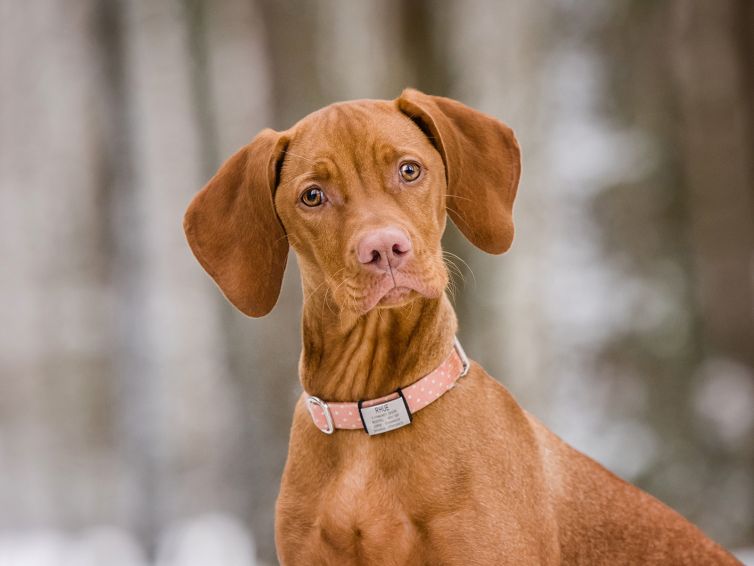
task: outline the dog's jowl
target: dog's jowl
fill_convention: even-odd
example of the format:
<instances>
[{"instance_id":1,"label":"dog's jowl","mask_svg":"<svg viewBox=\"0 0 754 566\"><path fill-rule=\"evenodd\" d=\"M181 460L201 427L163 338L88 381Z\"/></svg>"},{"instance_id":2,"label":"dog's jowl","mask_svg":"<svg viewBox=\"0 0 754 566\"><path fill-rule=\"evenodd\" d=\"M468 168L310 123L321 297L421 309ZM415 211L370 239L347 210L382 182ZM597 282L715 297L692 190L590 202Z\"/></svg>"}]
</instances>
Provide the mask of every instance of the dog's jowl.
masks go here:
<instances>
[{"instance_id":1,"label":"dog's jowl","mask_svg":"<svg viewBox=\"0 0 754 566\"><path fill-rule=\"evenodd\" d=\"M518 405L505 388L469 359L456 339L457 320L445 292L449 280L440 244L448 216L474 245L489 253L504 253L513 242L513 205L520 174L520 153L513 131L499 121L452 100L408 89L394 101L364 100L335 104L307 116L287 131L264 130L228 160L190 204L183 223L192 251L231 303L249 316L265 316L276 304L290 245L298 256L304 293L300 379L304 391L295 408L288 455L276 508L276 542L280 563L287 565L353 564L410 565L689 564L736 564L737 560L675 512L564 443Z\"/></svg>"}]
</instances>

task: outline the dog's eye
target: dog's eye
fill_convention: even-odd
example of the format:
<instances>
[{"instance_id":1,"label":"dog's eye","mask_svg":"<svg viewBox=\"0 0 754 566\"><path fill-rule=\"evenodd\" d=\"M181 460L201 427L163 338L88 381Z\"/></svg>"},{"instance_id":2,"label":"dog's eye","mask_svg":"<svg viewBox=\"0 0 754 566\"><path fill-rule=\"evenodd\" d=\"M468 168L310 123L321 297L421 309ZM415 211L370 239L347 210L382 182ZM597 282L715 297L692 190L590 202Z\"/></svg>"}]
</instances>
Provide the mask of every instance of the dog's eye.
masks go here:
<instances>
[{"instance_id":1,"label":"dog's eye","mask_svg":"<svg viewBox=\"0 0 754 566\"><path fill-rule=\"evenodd\" d=\"M411 161L401 163L400 168L399 168L401 176L405 181L410 182L415 181L419 176L421 171L421 167L418 163Z\"/></svg>"},{"instance_id":2,"label":"dog's eye","mask_svg":"<svg viewBox=\"0 0 754 566\"><path fill-rule=\"evenodd\" d=\"M316 207L321 205L326 201L324 193L320 188L315 186L312 186L308 188L301 194L300 199L303 204L309 207Z\"/></svg>"}]
</instances>

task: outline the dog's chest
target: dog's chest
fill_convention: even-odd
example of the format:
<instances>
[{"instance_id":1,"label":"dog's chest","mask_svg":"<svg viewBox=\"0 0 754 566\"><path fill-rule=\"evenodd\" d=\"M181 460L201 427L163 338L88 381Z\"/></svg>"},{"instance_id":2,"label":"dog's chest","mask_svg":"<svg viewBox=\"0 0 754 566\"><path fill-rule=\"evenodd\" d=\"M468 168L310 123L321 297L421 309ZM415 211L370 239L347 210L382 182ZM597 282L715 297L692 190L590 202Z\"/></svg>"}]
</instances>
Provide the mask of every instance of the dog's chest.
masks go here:
<instances>
[{"instance_id":1,"label":"dog's chest","mask_svg":"<svg viewBox=\"0 0 754 566\"><path fill-rule=\"evenodd\" d=\"M334 505L323 505L320 518L323 525L328 525L334 530L357 533L366 540L373 538L380 540L387 536L414 536L413 530L401 494L405 492L405 488L399 480L385 478L378 469L364 461L358 459L345 469L338 479L331 484L329 491L329 498Z\"/></svg>"},{"instance_id":2,"label":"dog's chest","mask_svg":"<svg viewBox=\"0 0 754 566\"><path fill-rule=\"evenodd\" d=\"M355 460L325 490L313 517L316 528L313 539L323 552L332 552L333 556L351 556L359 563L358 557L382 557L382 564L398 564L411 563L413 555L420 546L420 534L415 523L409 515L403 495L407 489L398 480L385 478L372 466L361 460Z\"/></svg>"}]
</instances>

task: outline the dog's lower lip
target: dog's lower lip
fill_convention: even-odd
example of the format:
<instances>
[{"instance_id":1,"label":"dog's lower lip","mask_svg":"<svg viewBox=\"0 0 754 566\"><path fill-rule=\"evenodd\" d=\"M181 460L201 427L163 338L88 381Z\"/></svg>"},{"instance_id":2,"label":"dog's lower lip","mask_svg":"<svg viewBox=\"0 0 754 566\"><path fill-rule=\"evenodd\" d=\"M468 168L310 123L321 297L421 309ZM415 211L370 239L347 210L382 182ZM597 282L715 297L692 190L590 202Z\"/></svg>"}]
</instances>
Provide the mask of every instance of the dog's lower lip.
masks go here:
<instances>
[{"instance_id":1,"label":"dog's lower lip","mask_svg":"<svg viewBox=\"0 0 754 566\"><path fill-rule=\"evenodd\" d=\"M408 287L402 286L396 286L389 290L385 295L386 297L391 296L389 297L399 296L407 293L411 291L412 289Z\"/></svg>"},{"instance_id":2,"label":"dog's lower lip","mask_svg":"<svg viewBox=\"0 0 754 566\"><path fill-rule=\"evenodd\" d=\"M406 297L412 290L411 288L402 286L397 286L392 288L383 295L379 302L380 304L391 303L398 301Z\"/></svg>"}]
</instances>

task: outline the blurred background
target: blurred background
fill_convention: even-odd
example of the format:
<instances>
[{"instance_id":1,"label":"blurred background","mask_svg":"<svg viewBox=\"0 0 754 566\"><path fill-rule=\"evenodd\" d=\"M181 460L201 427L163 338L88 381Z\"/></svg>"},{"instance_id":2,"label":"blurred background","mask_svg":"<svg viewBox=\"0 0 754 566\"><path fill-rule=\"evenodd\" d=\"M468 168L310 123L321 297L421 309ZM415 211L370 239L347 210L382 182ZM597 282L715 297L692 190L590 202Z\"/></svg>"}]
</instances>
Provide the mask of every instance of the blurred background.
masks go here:
<instances>
[{"instance_id":1,"label":"blurred background","mask_svg":"<svg viewBox=\"0 0 754 566\"><path fill-rule=\"evenodd\" d=\"M351 98L395 98L406 85L452 97L496 116L514 128L524 151L514 247L503 257L485 256L449 228L445 246L468 262L455 301L465 350L566 441L672 506L753 564L754 541L754 3L747 0L618 0L468 1L396 0L68 0L0 1L0 546L0 565L182 566L274 564L273 513L298 383L300 290L295 260L291 259L279 305L265 319L249 320L228 305L190 253L180 223L188 201L228 156L266 126L283 129L322 105Z\"/></svg>"}]
</instances>

